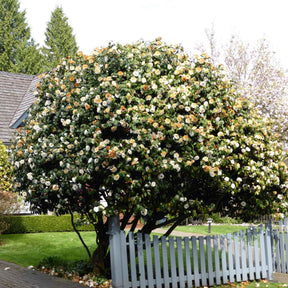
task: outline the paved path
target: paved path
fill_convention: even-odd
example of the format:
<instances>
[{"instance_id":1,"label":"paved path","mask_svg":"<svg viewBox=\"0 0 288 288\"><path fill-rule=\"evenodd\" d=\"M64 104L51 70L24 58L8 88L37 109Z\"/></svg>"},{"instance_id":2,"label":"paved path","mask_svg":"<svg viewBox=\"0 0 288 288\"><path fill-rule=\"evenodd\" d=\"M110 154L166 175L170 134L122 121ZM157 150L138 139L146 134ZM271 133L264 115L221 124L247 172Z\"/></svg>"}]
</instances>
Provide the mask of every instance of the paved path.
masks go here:
<instances>
[{"instance_id":1,"label":"paved path","mask_svg":"<svg viewBox=\"0 0 288 288\"><path fill-rule=\"evenodd\" d=\"M207 236L202 234L197 233L185 232L173 230L171 234L171 236L187 237L196 236L196 237L203 236ZM168 230L166 229L158 228L153 230L154 233L165 234L165 232Z\"/></svg>"},{"instance_id":2,"label":"paved path","mask_svg":"<svg viewBox=\"0 0 288 288\"><path fill-rule=\"evenodd\" d=\"M0 288L84 288L85 286L65 279L51 276L43 273L20 266L13 263L7 262L0 260Z\"/></svg>"}]
</instances>

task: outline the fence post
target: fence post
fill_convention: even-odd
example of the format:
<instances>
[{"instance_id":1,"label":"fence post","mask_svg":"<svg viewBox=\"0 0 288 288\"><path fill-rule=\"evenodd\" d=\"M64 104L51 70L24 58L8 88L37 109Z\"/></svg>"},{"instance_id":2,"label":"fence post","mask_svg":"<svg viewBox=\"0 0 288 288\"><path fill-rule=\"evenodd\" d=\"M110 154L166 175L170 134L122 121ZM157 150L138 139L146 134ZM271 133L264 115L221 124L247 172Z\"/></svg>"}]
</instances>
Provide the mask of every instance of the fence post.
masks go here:
<instances>
[{"instance_id":1,"label":"fence post","mask_svg":"<svg viewBox=\"0 0 288 288\"><path fill-rule=\"evenodd\" d=\"M125 288L123 285L123 275L122 273L121 254L120 229L120 226L119 215L109 217L108 221L108 230L107 234L109 234L110 252L111 269L112 283L112 287L115 288Z\"/></svg>"}]
</instances>

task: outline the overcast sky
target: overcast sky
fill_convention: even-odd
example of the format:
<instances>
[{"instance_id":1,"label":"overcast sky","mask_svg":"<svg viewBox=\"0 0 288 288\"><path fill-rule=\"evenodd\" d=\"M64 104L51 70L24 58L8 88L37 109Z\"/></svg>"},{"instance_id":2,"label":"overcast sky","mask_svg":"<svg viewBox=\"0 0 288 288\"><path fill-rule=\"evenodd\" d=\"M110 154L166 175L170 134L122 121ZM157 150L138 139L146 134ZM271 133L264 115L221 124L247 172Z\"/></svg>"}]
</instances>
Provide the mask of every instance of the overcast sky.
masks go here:
<instances>
[{"instance_id":1,"label":"overcast sky","mask_svg":"<svg viewBox=\"0 0 288 288\"><path fill-rule=\"evenodd\" d=\"M73 29L79 49L87 54L91 53L95 47L104 46L110 41L125 43L131 43L140 39L152 40L159 36L166 42L173 44L182 44L187 51L193 52L196 43L206 42L205 29L211 27L213 22L218 42L224 44L231 34L239 34L242 39L251 43L264 37L268 40L284 68L288 70L288 59L287 55L288 49L288 0L282 0L187 0L55 0L40 1L36 0L19 0L21 11L26 10L26 17L34 40L42 46L44 42L46 26L50 20L52 11L58 6L62 6L64 13L68 18L69 24Z\"/></svg>"}]
</instances>

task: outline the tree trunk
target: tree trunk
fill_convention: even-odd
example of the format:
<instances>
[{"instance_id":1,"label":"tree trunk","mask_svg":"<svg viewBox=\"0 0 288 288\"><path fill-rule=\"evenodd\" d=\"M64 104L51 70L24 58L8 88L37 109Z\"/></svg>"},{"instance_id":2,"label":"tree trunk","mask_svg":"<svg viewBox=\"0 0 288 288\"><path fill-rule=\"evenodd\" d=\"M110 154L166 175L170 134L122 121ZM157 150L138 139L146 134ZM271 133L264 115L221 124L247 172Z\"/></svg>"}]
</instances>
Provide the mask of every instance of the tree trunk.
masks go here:
<instances>
[{"instance_id":1,"label":"tree trunk","mask_svg":"<svg viewBox=\"0 0 288 288\"><path fill-rule=\"evenodd\" d=\"M92 257L93 271L96 275L99 275L110 276L110 256L108 251L109 245L109 237L107 241L99 240L98 245L94 252Z\"/></svg>"},{"instance_id":2,"label":"tree trunk","mask_svg":"<svg viewBox=\"0 0 288 288\"><path fill-rule=\"evenodd\" d=\"M110 264L109 243L109 235L107 234L108 230L108 222L107 220L105 224L103 221L100 221L96 224L95 229L97 235L96 238L97 247L93 253L92 257L93 271L96 275L99 275L110 276Z\"/></svg>"}]
</instances>

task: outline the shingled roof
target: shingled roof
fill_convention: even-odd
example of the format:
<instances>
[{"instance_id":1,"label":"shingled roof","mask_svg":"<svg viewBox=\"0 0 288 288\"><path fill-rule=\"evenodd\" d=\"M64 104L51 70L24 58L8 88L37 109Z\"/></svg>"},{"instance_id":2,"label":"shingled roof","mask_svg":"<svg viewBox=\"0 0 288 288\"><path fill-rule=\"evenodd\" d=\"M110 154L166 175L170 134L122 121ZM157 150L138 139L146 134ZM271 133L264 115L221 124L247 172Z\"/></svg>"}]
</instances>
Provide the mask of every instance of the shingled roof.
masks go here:
<instances>
[{"instance_id":1,"label":"shingled roof","mask_svg":"<svg viewBox=\"0 0 288 288\"><path fill-rule=\"evenodd\" d=\"M34 100L33 92L35 89L36 85L39 80L38 76L34 76L22 74L18 74L0 71L0 140L6 145L10 145L12 140L14 136L15 129L11 129L21 126L23 121L26 117L26 112Z\"/></svg>"}]
</instances>

